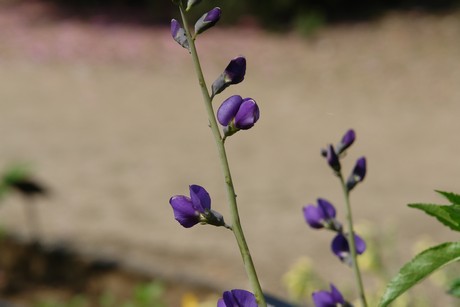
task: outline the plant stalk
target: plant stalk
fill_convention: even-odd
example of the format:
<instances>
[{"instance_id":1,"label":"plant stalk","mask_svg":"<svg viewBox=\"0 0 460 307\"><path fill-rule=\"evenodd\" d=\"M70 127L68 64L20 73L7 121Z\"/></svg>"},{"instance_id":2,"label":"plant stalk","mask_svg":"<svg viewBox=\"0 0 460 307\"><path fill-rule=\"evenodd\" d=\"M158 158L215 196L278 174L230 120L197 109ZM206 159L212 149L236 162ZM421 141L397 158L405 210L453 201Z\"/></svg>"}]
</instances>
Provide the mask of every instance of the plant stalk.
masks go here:
<instances>
[{"instance_id":1,"label":"plant stalk","mask_svg":"<svg viewBox=\"0 0 460 307\"><path fill-rule=\"evenodd\" d=\"M223 138L222 137L214 113L212 103L212 99L208 91L196 49L194 40L190 32L188 23L182 5L179 5L182 20L189 44L190 50L198 80L202 93L208 117L210 127L215 140L225 180L227 194L227 198L230 209L232 220L232 230L236 239L238 246L240 250L245 269L257 302L260 307L267 307L265 299L260 285L252 258L244 235L239 216L236 199L236 195L232 179L230 170Z\"/></svg>"},{"instance_id":2,"label":"plant stalk","mask_svg":"<svg viewBox=\"0 0 460 307\"><path fill-rule=\"evenodd\" d=\"M359 296L361 303L362 307L368 307L367 303L364 288L360 271L359 266L357 260L356 245L354 233L352 213L349 192L343 177L341 173L339 173L338 176L340 180L342 187L345 199L346 209L346 217L348 225L348 240L351 254L352 258L352 266L354 274L355 282L358 288Z\"/></svg>"}]
</instances>

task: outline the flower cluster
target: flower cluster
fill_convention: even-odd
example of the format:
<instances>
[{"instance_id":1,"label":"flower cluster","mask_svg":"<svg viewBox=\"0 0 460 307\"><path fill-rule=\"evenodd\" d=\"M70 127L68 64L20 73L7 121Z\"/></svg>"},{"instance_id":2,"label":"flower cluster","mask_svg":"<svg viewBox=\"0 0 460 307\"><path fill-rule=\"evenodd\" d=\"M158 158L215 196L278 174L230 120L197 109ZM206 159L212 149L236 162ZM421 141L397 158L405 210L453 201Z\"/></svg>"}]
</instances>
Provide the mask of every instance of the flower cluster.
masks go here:
<instances>
[{"instance_id":1,"label":"flower cluster","mask_svg":"<svg viewBox=\"0 0 460 307\"><path fill-rule=\"evenodd\" d=\"M352 230L351 218L349 221L349 233L345 232L341 223L336 218L336 209L330 202L322 198L318 198L316 207L313 203L303 207L303 212L306 223L311 227L315 229L326 229L335 232L336 234L331 243L331 249L334 255L338 257L341 261L351 266L355 265L351 245L354 245L355 256L363 253L366 249L366 242ZM366 173L366 159L362 157L358 159L351 173L345 182L342 175L342 167L340 159L345 156L346 150L354 143L356 136L354 130L350 129L345 133L340 142L336 145L329 144L321 153L334 173L340 180L344 190L347 203L347 207L349 207L349 193L356 185L364 180ZM339 291L331 283L331 292L323 291L314 292L312 296L314 303L316 307L339 306L349 306ZM347 215L351 216L350 210Z\"/></svg>"},{"instance_id":2,"label":"flower cluster","mask_svg":"<svg viewBox=\"0 0 460 307\"><path fill-rule=\"evenodd\" d=\"M331 246L332 252L342 261L350 265L351 265L350 249L347 238L347 234L343 230L342 224L336 219L336 209L330 202L325 199L319 198L317 201L317 206L310 204L303 207L303 212L305 220L310 227L317 229L324 228L336 232L336 235L332 241ZM366 248L366 243L361 237L355 234L356 252L358 254L362 254Z\"/></svg>"}]
</instances>

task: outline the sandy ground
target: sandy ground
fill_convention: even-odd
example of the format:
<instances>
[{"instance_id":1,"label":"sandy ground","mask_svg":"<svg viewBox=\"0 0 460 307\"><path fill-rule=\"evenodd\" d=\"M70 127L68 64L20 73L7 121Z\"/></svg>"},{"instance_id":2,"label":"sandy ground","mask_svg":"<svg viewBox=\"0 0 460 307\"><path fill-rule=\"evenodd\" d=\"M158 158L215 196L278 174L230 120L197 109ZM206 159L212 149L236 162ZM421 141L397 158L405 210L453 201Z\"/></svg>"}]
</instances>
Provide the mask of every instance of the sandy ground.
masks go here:
<instances>
[{"instance_id":1,"label":"sandy ground","mask_svg":"<svg viewBox=\"0 0 460 307\"><path fill-rule=\"evenodd\" d=\"M442 202L433 189L459 192L460 165L457 161L460 150L460 19L458 14L432 17L414 15L391 15L372 23L336 27L323 30L309 40L242 29L212 30L197 41L208 83L212 83L231 58L242 53L248 58L248 68L245 82L226 90L217 100L236 94L256 99L261 109L261 119L254 128L231 137L227 143L244 229L264 287L273 293L285 295L280 279L294 261L305 254L312 258L319 275L338 284L347 282L352 273L329 254L330 233L312 231L304 224L301 207L322 196L339 207L339 217L344 218L340 187L318 152L325 144L338 141L345 129L355 128L358 142L349 152L344 168L350 171L356 158L364 154L368 159L368 178L352 195L355 221L369 223L377 233L394 235L393 262L387 264L391 274L411 256L413 243L426 234L436 243L454 239L455 235L421 213L407 207L410 202ZM36 174L53 190L52 197L38 202L44 240L48 242L68 242L85 252L107 255L162 275L211 283L220 288L243 288L248 286L233 236L229 231L206 226L183 229L174 219L168 201L173 194L188 194L188 184L204 185L211 195L214 209L228 217L223 181L217 156L188 54L171 40L168 30L98 24L83 24L77 21L13 16L2 8L0 16L0 164L4 166L17 162L31 163ZM4 200L0 209L0 224L12 231L27 234L21 199L13 196Z\"/></svg>"}]
</instances>

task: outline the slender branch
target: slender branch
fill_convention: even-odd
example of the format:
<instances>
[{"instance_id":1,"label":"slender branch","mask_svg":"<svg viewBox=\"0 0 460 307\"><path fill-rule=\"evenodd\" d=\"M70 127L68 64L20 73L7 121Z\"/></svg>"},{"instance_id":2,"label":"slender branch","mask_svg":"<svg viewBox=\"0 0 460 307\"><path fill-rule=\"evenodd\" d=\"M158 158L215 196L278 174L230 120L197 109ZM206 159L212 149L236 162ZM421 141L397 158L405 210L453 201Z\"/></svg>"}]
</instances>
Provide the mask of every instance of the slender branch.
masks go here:
<instances>
[{"instance_id":1,"label":"slender branch","mask_svg":"<svg viewBox=\"0 0 460 307\"><path fill-rule=\"evenodd\" d=\"M353 224L352 212L351 208L349 192L343 177L341 173L339 173L338 176L340 180L344 195L345 199L347 220L348 226L348 240L351 254L352 258L352 266L354 274L355 281L358 288L359 295L362 307L368 307L367 303L364 288L360 271L359 266L357 260L356 245Z\"/></svg>"},{"instance_id":2,"label":"slender branch","mask_svg":"<svg viewBox=\"0 0 460 307\"><path fill-rule=\"evenodd\" d=\"M190 50L198 80L202 93L208 117L210 127L214 137L224 175L227 192L227 197L232 219L232 229L242 256L243 263L252 288L259 306L263 307L267 307L265 300L257 275L255 268L243 231L240 221L238 211L236 199L236 195L232 179L224 143L225 139L222 138L214 113L212 102L212 98L209 93L204 78L199 59L194 42L195 38L190 32L188 23L184 12L184 8L180 5L180 11L190 48Z\"/></svg>"}]
</instances>

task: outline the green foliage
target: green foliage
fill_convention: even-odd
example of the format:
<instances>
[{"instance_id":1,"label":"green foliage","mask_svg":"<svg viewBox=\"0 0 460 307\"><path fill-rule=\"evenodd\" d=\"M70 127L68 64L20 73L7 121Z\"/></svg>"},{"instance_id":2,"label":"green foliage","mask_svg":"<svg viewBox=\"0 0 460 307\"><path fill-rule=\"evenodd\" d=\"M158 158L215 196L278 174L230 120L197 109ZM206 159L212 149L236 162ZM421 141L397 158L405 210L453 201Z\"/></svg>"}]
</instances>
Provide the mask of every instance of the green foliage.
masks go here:
<instances>
[{"instance_id":1,"label":"green foliage","mask_svg":"<svg viewBox=\"0 0 460 307\"><path fill-rule=\"evenodd\" d=\"M416 256L401 268L397 276L390 281L382 298L379 306L385 307L402 294L422 280L440 268L452 262L460 260L460 242L448 242L427 249ZM409 207L420 209L429 215L434 217L444 225L455 231L460 231L460 195L454 193L441 191L436 191L452 203L451 205L420 204L409 204ZM450 288L449 293L456 296L460 295L460 278Z\"/></svg>"},{"instance_id":2,"label":"green foliage","mask_svg":"<svg viewBox=\"0 0 460 307\"><path fill-rule=\"evenodd\" d=\"M442 191L436 190L436 192L440 194L446 198L452 203L450 204L459 205L460 205L460 195L455 193Z\"/></svg>"},{"instance_id":3,"label":"green foliage","mask_svg":"<svg viewBox=\"0 0 460 307\"><path fill-rule=\"evenodd\" d=\"M460 260L460 242L448 242L428 249L419 254L409 262L403 266L396 277L392 279L388 285L379 305L379 306L384 307L389 305L394 300L409 289L438 269L449 263Z\"/></svg>"},{"instance_id":4,"label":"green foliage","mask_svg":"<svg viewBox=\"0 0 460 307\"><path fill-rule=\"evenodd\" d=\"M424 204L410 204L407 206L414 208L419 209L423 211L429 215L434 217L443 224L448 227L455 231L460 231L460 205L446 205Z\"/></svg>"}]
</instances>

